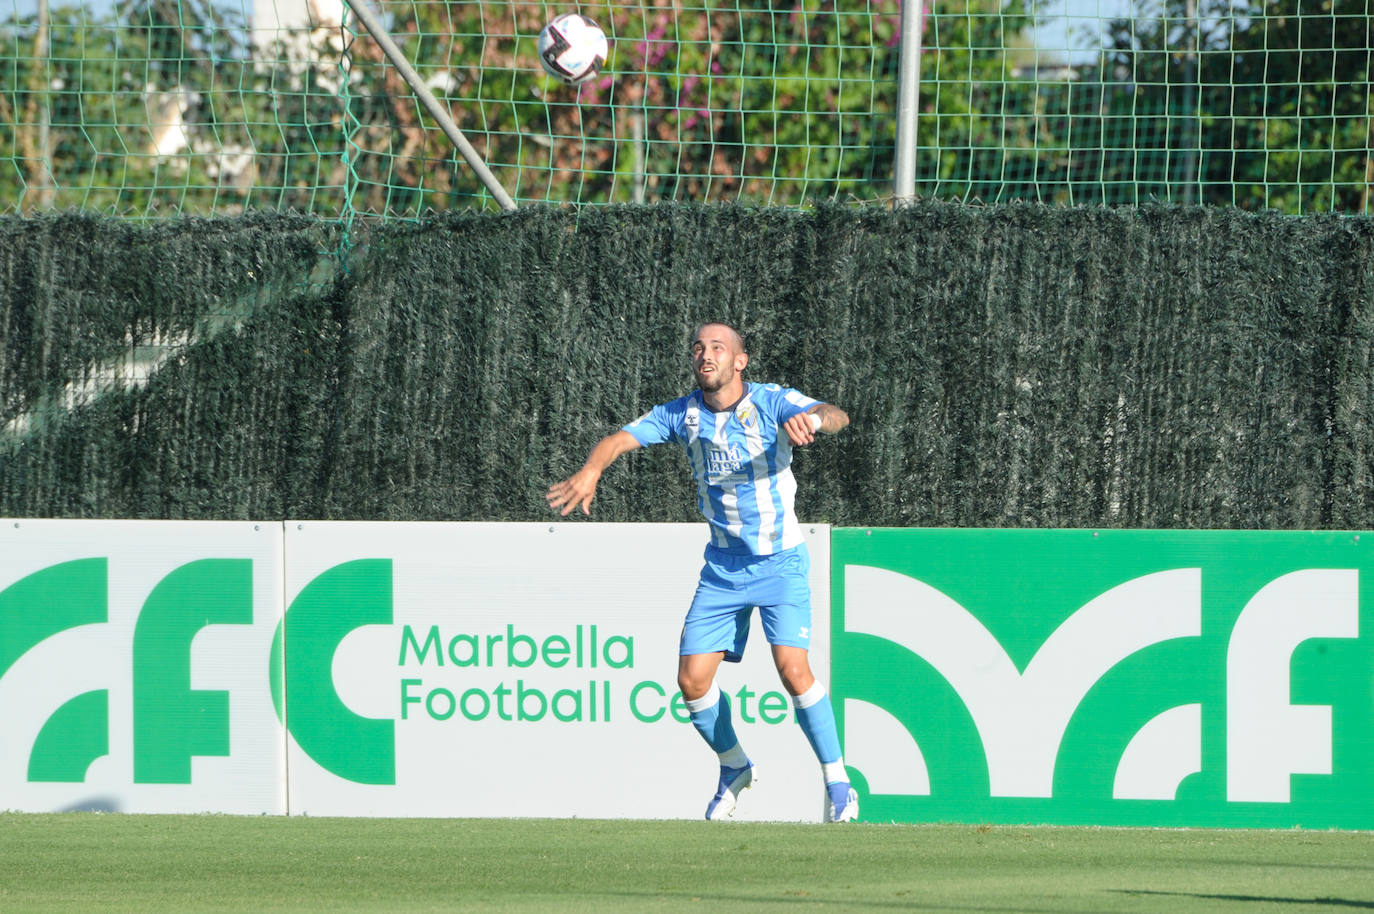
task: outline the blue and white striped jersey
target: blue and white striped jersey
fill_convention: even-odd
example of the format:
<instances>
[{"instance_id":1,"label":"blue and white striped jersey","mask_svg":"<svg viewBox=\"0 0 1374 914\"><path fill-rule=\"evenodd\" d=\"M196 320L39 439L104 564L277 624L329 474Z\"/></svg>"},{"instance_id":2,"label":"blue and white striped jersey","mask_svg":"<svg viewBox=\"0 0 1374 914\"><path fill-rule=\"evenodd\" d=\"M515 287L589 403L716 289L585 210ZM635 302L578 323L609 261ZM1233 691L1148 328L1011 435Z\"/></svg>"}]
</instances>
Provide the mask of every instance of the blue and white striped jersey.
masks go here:
<instances>
[{"instance_id":1,"label":"blue and white striped jersey","mask_svg":"<svg viewBox=\"0 0 1374 914\"><path fill-rule=\"evenodd\" d=\"M732 410L718 413L706 405L699 390L657 407L623 428L643 446L674 441L685 448L697 486L699 511L711 526L711 545L723 551L736 554L770 555L802 544L803 538L792 508L796 486L790 467L792 446L780 424L820 402L780 385L746 382L744 395Z\"/></svg>"}]
</instances>

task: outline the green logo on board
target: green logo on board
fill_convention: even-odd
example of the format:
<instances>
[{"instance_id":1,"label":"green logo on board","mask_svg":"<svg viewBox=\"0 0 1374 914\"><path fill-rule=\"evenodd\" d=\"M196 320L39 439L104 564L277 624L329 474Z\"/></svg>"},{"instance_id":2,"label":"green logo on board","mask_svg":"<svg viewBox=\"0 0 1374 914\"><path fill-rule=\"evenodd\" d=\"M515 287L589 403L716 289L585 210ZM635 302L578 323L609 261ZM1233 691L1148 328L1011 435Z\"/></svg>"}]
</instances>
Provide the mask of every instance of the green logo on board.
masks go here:
<instances>
[{"instance_id":1,"label":"green logo on board","mask_svg":"<svg viewBox=\"0 0 1374 914\"><path fill-rule=\"evenodd\" d=\"M133 778L136 784L190 784L192 757L229 755L229 695L223 690L194 689L191 685L191 642L203 627L213 624L252 624L251 561L243 559L205 559L187 563L165 576L147 597L137 619L132 644ZM0 590L0 678L31 649L51 636L82 626L108 622L108 560L89 558L60 563L32 573ZM109 700L107 688L81 693L58 707L39 731L29 756L28 779L34 782L82 782L91 763L109 753Z\"/></svg>"},{"instance_id":2,"label":"green logo on board","mask_svg":"<svg viewBox=\"0 0 1374 914\"><path fill-rule=\"evenodd\" d=\"M832 673L847 757L870 795L864 811L875 819L1132 825L1374 827L1374 665L1362 621L1368 557L1356 534L1120 531L835 530Z\"/></svg>"},{"instance_id":3,"label":"green logo on board","mask_svg":"<svg viewBox=\"0 0 1374 914\"><path fill-rule=\"evenodd\" d=\"M317 764L334 774L359 783L384 785L395 784L395 755L394 722L362 717L348 708L336 693L332 669L335 651L346 636L362 625L390 625L393 614L391 559L363 559L336 565L312 579L291 603L272 643L270 670L274 705L295 741ZM289 703L283 708L282 670Z\"/></svg>"}]
</instances>

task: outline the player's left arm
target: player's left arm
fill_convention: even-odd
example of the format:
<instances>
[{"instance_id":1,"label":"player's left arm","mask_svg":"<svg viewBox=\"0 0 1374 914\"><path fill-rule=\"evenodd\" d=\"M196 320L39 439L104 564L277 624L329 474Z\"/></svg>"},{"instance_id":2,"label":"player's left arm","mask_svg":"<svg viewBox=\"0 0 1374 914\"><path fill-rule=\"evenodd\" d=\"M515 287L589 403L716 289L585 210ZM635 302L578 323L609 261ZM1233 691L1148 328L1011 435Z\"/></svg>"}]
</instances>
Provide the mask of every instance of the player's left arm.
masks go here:
<instances>
[{"instance_id":1,"label":"player's left arm","mask_svg":"<svg viewBox=\"0 0 1374 914\"><path fill-rule=\"evenodd\" d=\"M813 442L818 433L834 434L840 432L849 425L849 417L845 411L831 404L825 403L816 403L804 412L793 415L783 423L783 428L793 446L804 446Z\"/></svg>"}]
</instances>

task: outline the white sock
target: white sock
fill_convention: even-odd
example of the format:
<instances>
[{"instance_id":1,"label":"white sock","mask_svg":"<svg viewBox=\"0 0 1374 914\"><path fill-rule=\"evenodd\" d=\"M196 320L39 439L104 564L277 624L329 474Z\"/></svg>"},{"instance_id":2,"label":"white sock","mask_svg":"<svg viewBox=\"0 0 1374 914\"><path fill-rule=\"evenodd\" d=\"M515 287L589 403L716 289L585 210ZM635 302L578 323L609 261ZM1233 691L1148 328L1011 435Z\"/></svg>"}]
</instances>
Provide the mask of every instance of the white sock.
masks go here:
<instances>
[{"instance_id":1,"label":"white sock","mask_svg":"<svg viewBox=\"0 0 1374 914\"><path fill-rule=\"evenodd\" d=\"M742 748L742 744L737 742L733 748L725 752L717 753L722 766L734 768L741 768L746 766L750 763L747 755Z\"/></svg>"},{"instance_id":2,"label":"white sock","mask_svg":"<svg viewBox=\"0 0 1374 914\"><path fill-rule=\"evenodd\" d=\"M815 680L810 688L798 695L792 696L794 705L798 709L805 709L813 706L826 697L827 693L825 688L819 680Z\"/></svg>"},{"instance_id":3,"label":"white sock","mask_svg":"<svg viewBox=\"0 0 1374 914\"><path fill-rule=\"evenodd\" d=\"M685 700L685 704L689 713L698 713L713 707L720 701L721 692L717 684L713 682L710 688L704 695L697 699Z\"/></svg>"},{"instance_id":4,"label":"white sock","mask_svg":"<svg viewBox=\"0 0 1374 914\"><path fill-rule=\"evenodd\" d=\"M822 763L823 776L826 784L845 782L849 782L849 777L845 768L843 757L833 762L827 763Z\"/></svg>"}]
</instances>

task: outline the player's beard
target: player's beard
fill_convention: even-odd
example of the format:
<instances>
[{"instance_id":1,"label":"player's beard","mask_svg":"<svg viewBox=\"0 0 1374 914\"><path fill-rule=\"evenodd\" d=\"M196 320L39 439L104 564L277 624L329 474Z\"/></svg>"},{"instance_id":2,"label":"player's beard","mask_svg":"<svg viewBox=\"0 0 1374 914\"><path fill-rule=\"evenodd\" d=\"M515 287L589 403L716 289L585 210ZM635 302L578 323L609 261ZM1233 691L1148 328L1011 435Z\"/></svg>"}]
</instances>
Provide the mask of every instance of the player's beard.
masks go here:
<instances>
[{"instance_id":1,"label":"player's beard","mask_svg":"<svg viewBox=\"0 0 1374 914\"><path fill-rule=\"evenodd\" d=\"M700 390L707 393L712 393L722 388L733 376L733 370L722 365L718 365L712 373L704 375L699 371L696 372L696 378Z\"/></svg>"}]
</instances>

